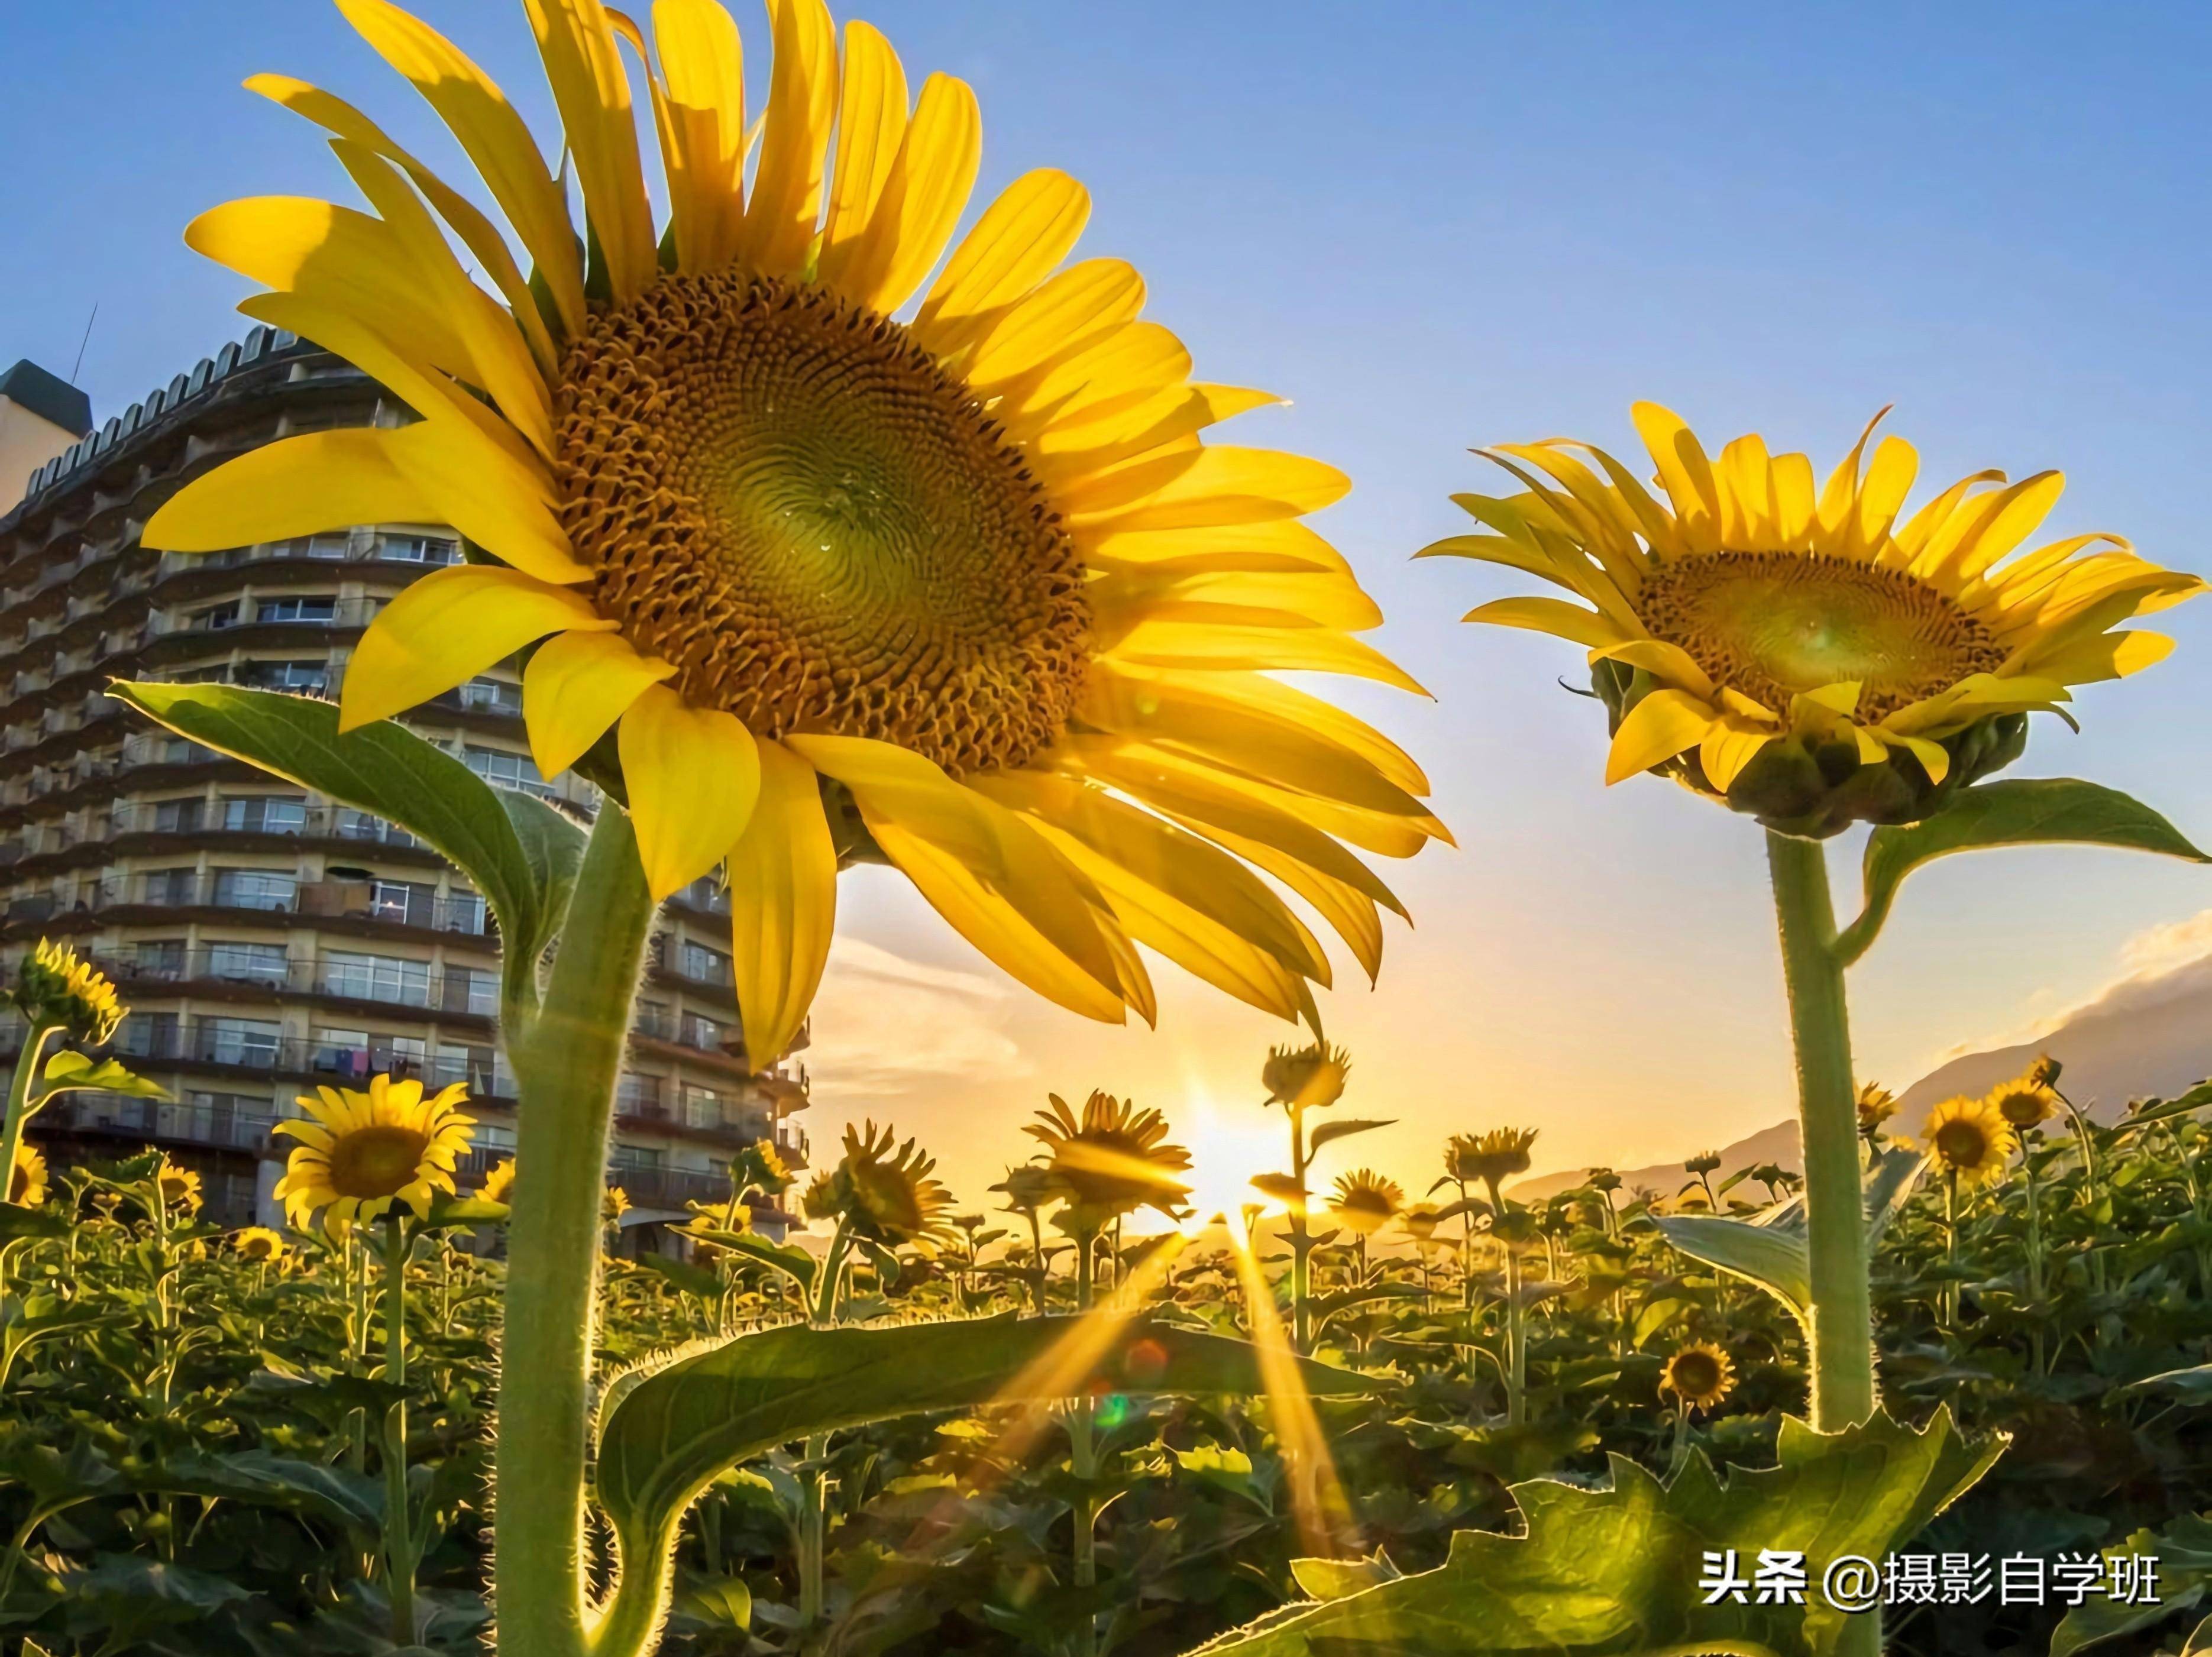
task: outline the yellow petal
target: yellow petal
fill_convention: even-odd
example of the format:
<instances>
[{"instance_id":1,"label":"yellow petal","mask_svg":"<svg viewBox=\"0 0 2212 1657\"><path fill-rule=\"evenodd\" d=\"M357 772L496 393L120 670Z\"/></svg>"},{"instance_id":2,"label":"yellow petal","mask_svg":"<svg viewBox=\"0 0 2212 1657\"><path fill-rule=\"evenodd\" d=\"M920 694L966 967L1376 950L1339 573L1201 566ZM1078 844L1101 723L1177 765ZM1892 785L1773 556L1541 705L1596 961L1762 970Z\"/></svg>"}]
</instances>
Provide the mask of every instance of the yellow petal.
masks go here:
<instances>
[{"instance_id":1,"label":"yellow petal","mask_svg":"<svg viewBox=\"0 0 2212 1657\"><path fill-rule=\"evenodd\" d=\"M1294 856L1261 841L1248 838L1219 826L1191 822L1187 825L1231 853L1273 876L1310 905L1346 944L1373 985L1378 976L1385 943L1376 901L1363 890L1310 866Z\"/></svg>"},{"instance_id":2,"label":"yellow petal","mask_svg":"<svg viewBox=\"0 0 2212 1657\"><path fill-rule=\"evenodd\" d=\"M386 0L337 0L340 9L368 44L415 84L455 136L533 260L534 274L547 283L564 329L571 335L580 332L586 315L577 238L562 196L526 125L497 86L441 34Z\"/></svg>"},{"instance_id":3,"label":"yellow petal","mask_svg":"<svg viewBox=\"0 0 2212 1657\"><path fill-rule=\"evenodd\" d=\"M387 432L366 428L343 428L283 438L246 452L192 481L161 506L145 526L141 541L149 549L186 553L220 550L278 541L347 525L401 521L439 521L437 510L420 486L392 465Z\"/></svg>"},{"instance_id":4,"label":"yellow petal","mask_svg":"<svg viewBox=\"0 0 2212 1657\"><path fill-rule=\"evenodd\" d=\"M945 75L932 75L927 82L860 256L851 291L861 302L886 313L902 307L940 257L972 191L980 163L981 134L980 113L974 94L966 83Z\"/></svg>"},{"instance_id":5,"label":"yellow petal","mask_svg":"<svg viewBox=\"0 0 2212 1657\"><path fill-rule=\"evenodd\" d=\"M727 10L714 0L655 0L653 18L668 110L667 155L672 222L677 239L679 268L690 272L714 269L727 262L738 246L743 221L745 106L740 33Z\"/></svg>"},{"instance_id":6,"label":"yellow petal","mask_svg":"<svg viewBox=\"0 0 2212 1657\"><path fill-rule=\"evenodd\" d=\"M1660 481L1673 503L1679 533L1693 551L1708 552L1719 549L1721 521L1719 491L1710 461L1694 434L1679 416L1656 403L1640 402L1632 407L1632 418L1653 458Z\"/></svg>"},{"instance_id":7,"label":"yellow petal","mask_svg":"<svg viewBox=\"0 0 2212 1657\"><path fill-rule=\"evenodd\" d=\"M744 831L728 853L727 871L733 926L732 963L749 1064L757 1072L783 1056L805 1022L828 959L835 918L837 853L823 810L814 771L789 750L773 741L759 743L760 798Z\"/></svg>"},{"instance_id":8,"label":"yellow petal","mask_svg":"<svg viewBox=\"0 0 2212 1657\"><path fill-rule=\"evenodd\" d=\"M1494 600L1476 607L1462 618L1463 622L1488 623L1542 632L1581 644L1593 650L1613 650L1631 641L1616 622L1590 610L1559 599L1528 596Z\"/></svg>"},{"instance_id":9,"label":"yellow petal","mask_svg":"<svg viewBox=\"0 0 2212 1657\"><path fill-rule=\"evenodd\" d=\"M1683 648L1667 641L1653 639L1633 639L1617 645L1592 648L1589 657L1593 664L1600 660L1618 661L1643 670L1665 683L1711 701L1719 694L1708 675Z\"/></svg>"},{"instance_id":10,"label":"yellow petal","mask_svg":"<svg viewBox=\"0 0 2212 1657\"><path fill-rule=\"evenodd\" d=\"M1141 461L1095 482L1065 505L1063 515L1073 528L1108 527L1122 531L1189 528L1297 517L1332 504L1349 492L1350 480L1337 469L1302 455L1214 444L1163 459Z\"/></svg>"},{"instance_id":11,"label":"yellow petal","mask_svg":"<svg viewBox=\"0 0 2212 1657\"><path fill-rule=\"evenodd\" d=\"M1608 786L1633 776L1698 745L1717 720L1710 706L1687 692L1664 689L1648 695L1634 707L1622 721L1610 749L1605 780Z\"/></svg>"},{"instance_id":12,"label":"yellow petal","mask_svg":"<svg viewBox=\"0 0 2212 1657\"><path fill-rule=\"evenodd\" d=\"M818 263L819 277L826 286L839 288L854 243L868 224L892 173L907 127L908 86L898 57L881 33L866 22L851 20L846 23L836 154Z\"/></svg>"},{"instance_id":13,"label":"yellow petal","mask_svg":"<svg viewBox=\"0 0 2212 1657\"><path fill-rule=\"evenodd\" d=\"M2027 652L2021 665L2023 671L2069 685L2095 683L2131 675L2163 660L2175 646L2170 636L2142 629L2129 629L2076 639L2048 652Z\"/></svg>"},{"instance_id":14,"label":"yellow petal","mask_svg":"<svg viewBox=\"0 0 2212 1657\"><path fill-rule=\"evenodd\" d=\"M1025 295L1054 270L1073 248L1089 216L1090 197L1083 185L1066 173L1049 168L1033 171L1015 180L986 210L951 256L916 316L914 331L919 342L941 355L951 355L969 342L978 325Z\"/></svg>"},{"instance_id":15,"label":"yellow petal","mask_svg":"<svg viewBox=\"0 0 2212 1657\"><path fill-rule=\"evenodd\" d=\"M532 656L524 676L524 717L534 760L542 775L559 776L584 755L649 686L673 677L673 665L642 655L615 632L565 632L548 640Z\"/></svg>"},{"instance_id":16,"label":"yellow petal","mask_svg":"<svg viewBox=\"0 0 2212 1657\"><path fill-rule=\"evenodd\" d=\"M1742 768L1766 745L1777 738L1777 733L1770 730L1744 729L1725 722L1717 722L1709 728L1700 747L1700 763L1712 786L1725 793Z\"/></svg>"},{"instance_id":17,"label":"yellow petal","mask_svg":"<svg viewBox=\"0 0 2212 1657\"><path fill-rule=\"evenodd\" d=\"M771 276L797 272L810 253L820 211L824 159L838 104L839 75L835 27L821 0L768 0L775 42L771 87L751 199L747 207L740 256L752 267Z\"/></svg>"},{"instance_id":18,"label":"yellow petal","mask_svg":"<svg viewBox=\"0 0 2212 1657\"><path fill-rule=\"evenodd\" d=\"M1376 649L1349 636L1324 628L1218 624L1199 621L1143 622L1129 630L1112 650L1112 660L1130 665L1172 669L1252 670L1293 670L1335 673L1375 680L1419 695L1427 695L1420 684Z\"/></svg>"},{"instance_id":19,"label":"yellow petal","mask_svg":"<svg viewBox=\"0 0 2212 1657\"><path fill-rule=\"evenodd\" d=\"M1060 355L1077 353L1135 319L1142 307L1145 290L1141 276L1126 260L1097 258L1076 264L1054 276L1010 308L981 334L962 368L969 383L980 388L994 387L1035 369Z\"/></svg>"},{"instance_id":20,"label":"yellow petal","mask_svg":"<svg viewBox=\"0 0 2212 1657\"><path fill-rule=\"evenodd\" d=\"M1913 736L1889 735L1888 739L1905 747L1921 762L1931 786L1940 786L1948 775L1950 759L1948 751L1938 743Z\"/></svg>"},{"instance_id":21,"label":"yellow petal","mask_svg":"<svg viewBox=\"0 0 2212 1657\"><path fill-rule=\"evenodd\" d=\"M590 226L595 231L614 298L621 304L638 295L659 276L656 242L644 183L629 83L606 9L599 0L523 0L560 112Z\"/></svg>"},{"instance_id":22,"label":"yellow petal","mask_svg":"<svg viewBox=\"0 0 2212 1657\"><path fill-rule=\"evenodd\" d=\"M659 901L712 869L744 833L760 792L761 766L756 740L739 719L719 710L694 708L673 690L657 684L646 688L623 715L618 728L618 753L643 866L653 897Z\"/></svg>"},{"instance_id":23,"label":"yellow petal","mask_svg":"<svg viewBox=\"0 0 2212 1657\"><path fill-rule=\"evenodd\" d=\"M313 121L337 137L356 142L402 167L476 258L506 300L509 314L521 329L540 367L549 374L557 370L558 355L538 304L504 237L482 212L349 102L293 77L270 73L249 76L245 87Z\"/></svg>"},{"instance_id":24,"label":"yellow petal","mask_svg":"<svg viewBox=\"0 0 2212 1657\"><path fill-rule=\"evenodd\" d=\"M339 728L347 731L424 702L487 670L526 644L556 631L611 631L616 623L599 616L582 596L509 569L465 564L436 571L411 584L390 602L363 636L345 667Z\"/></svg>"}]
</instances>

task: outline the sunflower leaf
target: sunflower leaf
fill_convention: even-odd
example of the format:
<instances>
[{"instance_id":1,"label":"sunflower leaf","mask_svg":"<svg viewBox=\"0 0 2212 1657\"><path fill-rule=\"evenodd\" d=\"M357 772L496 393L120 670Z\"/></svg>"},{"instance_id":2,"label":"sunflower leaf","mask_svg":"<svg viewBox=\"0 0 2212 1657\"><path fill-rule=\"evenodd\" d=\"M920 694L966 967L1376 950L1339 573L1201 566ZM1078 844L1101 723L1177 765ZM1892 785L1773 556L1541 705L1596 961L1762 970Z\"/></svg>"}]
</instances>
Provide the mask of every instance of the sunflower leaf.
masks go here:
<instances>
[{"instance_id":1,"label":"sunflower leaf","mask_svg":"<svg viewBox=\"0 0 2212 1657\"><path fill-rule=\"evenodd\" d=\"M560 927L583 851L583 831L543 802L491 787L468 768L396 723L383 720L342 735L336 706L318 699L225 685L116 682L108 692L171 731L342 802L388 819L428 843L472 879L489 903L501 933L506 998L511 1005L535 1005L538 962Z\"/></svg>"},{"instance_id":2,"label":"sunflower leaf","mask_svg":"<svg viewBox=\"0 0 2212 1657\"><path fill-rule=\"evenodd\" d=\"M2130 1603L2118 1596L2099 1596L2069 1609L2051 1639L2049 1657L2071 1657L2071 1654L2124 1635L2138 1633L2180 1611L2200 1606L2212 1587L2212 1515L2184 1514L2169 1522L2163 1532L2138 1531L2106 1551L2107 1557L2117 1554L2157 1559L2158 1597L2146 1603ZM2204 1630L2201 1625L2191 1639L2193 1650Z\"/></svg>"},{"instance_id":3,"label":"sunflower leaf","mask_svg":"<svg viewBox=\"0 0 2212 1657\"><path fill-rule=\"evenodd\" d=\"M1803 1232L1786 1225L1763 1226L1750 1221L1711 1216L1656 1216L1651 1222L1674 1248L1695 1259L1756 1284L1782 1302L1802 1322L1807 1316L1810 1298L1808 1249Z\"/></svg>"},{"instance_id":4,"label":"sunflower leaf","mask_svg":"<svg viewBox=\"0 0 2212 1657\"><path fill-rule=\"evenodd\" d=\"M1909 826L1876 828L1869 840L1863 863L1864 896L1863 913L1838 936L1834 949L1844 965L1856 962L1875 941L1907 874L1930 860L1956 853L2009 846L2087 844L2152 852L2199 863L2212 861L2164 817L2124 793L2079 779L2007 780L1962 789L1938 815Z\"/></svg>"},{"instance_id":5,"label":"sunflower leaf","mask_svg":"<svg viewBox=\"0 0 2212 1657\"><path fill-rule=\"evenodd\" d=\"M608 1411L599 1444L596 1496L613 1525L623 1560L618 1596L641 1596L665 1610L676 1528L692 1501L724 1470L778 1446L823 1433L918 1413L1104 1392L1258 1394L1267 1387L1257 1350L1246 1343L1140 1319L1120 1325L1095 1316L1006 1317L871 1327L815 1328L799 1324L746 1335L669 1365L628 1391ZM1308 1392L1316 1395L1364 1395L1377 1387L1370 1379L1308 1360L1295 1360ZM659 1620L634 1603L611 1614L649 1624Z\"/></svg>"},{"instance_id":6,"label":"sunflower leaf","mask_svg":"<svg viewBox=\"0 0 2212 1657\"><path fill-rule=\"evenodd\" d=\"M1391 1120L1360 1119L1344 1119L1329 1121L1314 1130L1309 1139L1309 1154L1317 1154L1323 1146L1335 1140L1370 1130L1395 1125Z\"/></svg>"},{"instance_id":7,"label":"sunflower leaf","mask_svg":"<svg viewBox=\"0 0 2212 1657\"><path fill-rule=\"evenodd\" d=\"M1286 1607L1194 1652L1242 1657L1335 1657L1339 1654L1414 1650L1434 1657L1658 1657L1659 1654L1754 1652L1771 1657L1823 1657L1834 1651L1848 1619L1823 1599L1819 1586L1826 1563L1849 1555L1880 1562L1980 1478L2003 1448L2003 1439L1969 1443L1942 1409L1921 1431L1881 1416L1835 1435L1818 1434L1796 1419L1784 1420L1774 1469L1729 1468L1724 1481L1700 1451L1666 1483L1630 1459L1613 1456L1611 1489L1592 1489L1542 1479L1512 1485L1526 1533L1455 1533L1444 1565L1319 1602ZM1723 1559L1748 1580L1763 1550L1802 1554L1810 1582L1805 1605L1759 1605L1751 1587L1708 1605L1701 1583Z\"/></svg>"},{"instance_id":8,"label":"sunflower leaf","mask_svg":"<svg viewBox=\"0 0 2212 1657\"><path fill-rule=\"evenodd\" d=\"M167 1102L173 1096L159 1084L134 1073L112 1057L96 1061L82 1053L66 1050L56 1053L45 1066L40 1083L30 1097L34 1109L61 1092L94 1090Z\"/></svg>"}]
</instances>

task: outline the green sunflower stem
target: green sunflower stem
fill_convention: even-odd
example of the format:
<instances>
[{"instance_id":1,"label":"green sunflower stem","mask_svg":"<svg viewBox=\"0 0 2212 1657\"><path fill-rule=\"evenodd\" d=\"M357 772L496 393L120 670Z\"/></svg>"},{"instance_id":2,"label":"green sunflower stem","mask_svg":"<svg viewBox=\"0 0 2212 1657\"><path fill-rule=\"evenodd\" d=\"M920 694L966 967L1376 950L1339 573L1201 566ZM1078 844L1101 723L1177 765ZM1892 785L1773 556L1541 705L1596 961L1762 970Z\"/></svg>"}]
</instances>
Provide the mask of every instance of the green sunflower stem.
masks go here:
<instances>
[{"instance_id":1,"label":"green sunflower stem","mask_svg":"<svg viewBox=\"0 0 2212 1657\"><path fill-rule=\"evenodd\" d=\"M46 1044L61 1026L49 1023L38 1023L27 1029L9 1088L3 1128L0 1128L0 1198L12 1191L15 1165L30 1114L29 1094L39 1071Z\"/></svg>"},{"instance_id":2,"label":"green sunflower stem","mask_svg":"<svg viewBox=\"0 0 2212 1657\"><path fill-rule=\"evenodd\" d=\"M519 1031L510 1021L508 1041L522 1095L504 1313L497 1437L495 1579L498 1650L507 1657L635 1657L650 1638L652 1617L629 1617L597 1630L587 1593L584 1526L597 1274L609 1131L632 999L654 912L629 817L610 800L600 809L591 834L543 1006Z\"/></svg>"},{"instance_id":3,"label":"green sunflower stem","mask_svg":"<svg viewBox=\"0 0 2212 1657\"><path fill-rule=\"evenodd\" d=\"M1832 1433L1869 1419L1877 1407L1869 1269L1844 971L1822 844L1767 831L1766 842L1792 1029L1798 1085L1809 1258L1808 1344L1811 1360L1811 1423L1816 1430ZM1838 1657L1880 1657L1882 1637L1879 1611L1849 1618L1837 1648Z\"/></svg>"},{"instance_id":4,"label":"green sunflower stem","mask_svg":"<svg viewBox=\"0 0 2212 1657\"><path fill-rule=\"evenodd\" d=\"M416 1555L411 1533L408 1480L406 1404L403 1397L390 1405L385 1417L383 1454L386 1495L384 1535L387 1593L392 1641L402 1647L416 1643L414 1600ZM405 1268L410 1244L398 1210L386 1218L384 1254L386 1357L384 1380L397 1388L406 1385L405 1312Z\"/></svg>"}]
</instances>

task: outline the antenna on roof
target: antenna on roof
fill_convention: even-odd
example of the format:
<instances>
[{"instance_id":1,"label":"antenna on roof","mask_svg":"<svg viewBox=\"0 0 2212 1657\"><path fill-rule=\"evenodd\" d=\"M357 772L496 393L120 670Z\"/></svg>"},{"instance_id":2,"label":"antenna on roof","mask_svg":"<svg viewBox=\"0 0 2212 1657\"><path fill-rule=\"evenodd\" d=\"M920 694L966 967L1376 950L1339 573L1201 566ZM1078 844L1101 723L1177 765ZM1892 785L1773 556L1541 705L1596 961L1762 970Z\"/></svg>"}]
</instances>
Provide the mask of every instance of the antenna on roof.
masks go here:
<instances>
[{"instance_id":1,"label":"antenna on roof","mask_svg":"<svg viewBox=\"0 0 2212 1657\"><path fill-rule=\"evenodd\" d=\"M70 379L73 385L76 383L82 361L99 307L99 302L95 300L88 321Z\"/></svg>"}]
</instances>

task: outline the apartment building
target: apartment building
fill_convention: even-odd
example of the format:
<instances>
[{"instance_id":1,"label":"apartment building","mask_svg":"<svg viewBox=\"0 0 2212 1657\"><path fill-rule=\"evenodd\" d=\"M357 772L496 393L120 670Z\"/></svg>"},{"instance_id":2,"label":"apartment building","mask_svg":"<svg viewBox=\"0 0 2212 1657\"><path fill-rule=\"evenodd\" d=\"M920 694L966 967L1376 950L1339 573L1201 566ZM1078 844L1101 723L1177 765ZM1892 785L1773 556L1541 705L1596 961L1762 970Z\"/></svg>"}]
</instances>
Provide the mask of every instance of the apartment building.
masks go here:
<instances>
[{"instance_id":1,"label":"apartment building","mask_svg":"<svg viewBox=\"0 0 2212 1657\"><path fill-rule=\"evenodd\" d=\"M365 627L407 584L462 555L455 533L437 524L379 524L210 555L160 555L138 544L141 526L185 481L254 446L307 430L407 422L412 414L351 367L286 333L259 327L106 424L87 430L81 393L26 365L0 378L0 433L9 453L46 453L0 525L0 947L8 969L41 934L68 941L108 971L133 1011L113 1049L175 1096L167 1105L91 1094L70 1096L34 1120L31 1137L63 1160L115 1156L154 1143L202 1172L210 1217L228 1224L270 1220L283 1146L269 1131L314 1083L356 1084L376 1071L468 1085L480 1123L473 1174L513 1149L516 1089L496 1041L498 935L482 895L435 853L396 826L160 731L103 693L110 678L228 683L334 698ZM669 902L656 935L620 1097L612 1172L642 1223L725 1196L732 1149L768 1137L803 1162L806 1138L791 1117L807 1102L803 1067L751 1075L732 998L726 896L703 881ZM582 817L598 809L596 791L573 775L549 782L532 765L521 725L520 675L503 666L409 714L411 726L492 783L535 793ZM0 1063L21 1046L21 1023L0 1038Z\"/></svg>"}]
</instances>

